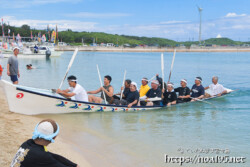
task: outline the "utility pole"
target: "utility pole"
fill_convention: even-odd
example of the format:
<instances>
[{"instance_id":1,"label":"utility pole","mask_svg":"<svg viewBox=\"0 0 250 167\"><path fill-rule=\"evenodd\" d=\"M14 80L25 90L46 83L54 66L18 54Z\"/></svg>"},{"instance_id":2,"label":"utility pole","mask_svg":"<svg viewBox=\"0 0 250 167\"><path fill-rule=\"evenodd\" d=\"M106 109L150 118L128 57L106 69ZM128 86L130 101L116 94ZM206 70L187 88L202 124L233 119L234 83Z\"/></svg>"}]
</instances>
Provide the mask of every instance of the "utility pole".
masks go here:
<instances>
[{"instance_id":1,"label":"utility pole","mask_svg":"<svg viewBox=\"0 0 250 167\"><path fill-rule=\"evenodd\" d=\"M201 46L201 35L202 21L202 11L203 9L198 6L197 5L200 17L200 21L199 32L199 43Z\"/></svg>"}]
</instances>

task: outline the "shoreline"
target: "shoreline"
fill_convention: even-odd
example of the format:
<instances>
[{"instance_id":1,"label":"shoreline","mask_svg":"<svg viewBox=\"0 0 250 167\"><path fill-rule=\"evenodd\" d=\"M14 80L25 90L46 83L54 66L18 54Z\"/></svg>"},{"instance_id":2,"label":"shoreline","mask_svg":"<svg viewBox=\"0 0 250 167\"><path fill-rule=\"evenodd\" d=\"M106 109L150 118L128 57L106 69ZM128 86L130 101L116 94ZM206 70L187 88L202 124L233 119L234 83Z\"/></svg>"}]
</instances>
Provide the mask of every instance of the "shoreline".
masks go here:
<instances>
[{"instance_id":1,"label":"shoreline","mask_svg":"<svg viewBox=\"0 0 250 167\"><path fill-rule=\"evenodd\" d=\"M56 46L55 49L55 51L73 51L77 48L80 50L78 51L95 52L174 52L174 49L176 49L176 52L250 52L250 47L208 47L200 48L202 47L192 48L188 48L182 47L172 48L164 47L166 48L150 47L137 47L133 48L115 47L110 47L92 46L94 47L88 46Z\"/></svg>"},{"instance_id":2,"label":"shoreline","mask_svg":"<svg viewBox=\"0 0 250 167\"><path fill-rule=\"evenodd\" d=\"M32 137L32 134L36 124L42 120L41 118L34 116L29 116L13 113L9 111L8 106L7 100L5 96L4 91L2 87L0 87L0 144L0 167L6 167L10 166L12 160L21 144ZM48 147L48 150L52 152L63 156L77 164L81 166L89 167L90 165L74 148L74 144L73 147L71 142L61 136L65 135L63 130L64 128L62 122L58 122L60 126L61 131L55 141L55 143L51 143Z\"/></svg>"}]
</instances>

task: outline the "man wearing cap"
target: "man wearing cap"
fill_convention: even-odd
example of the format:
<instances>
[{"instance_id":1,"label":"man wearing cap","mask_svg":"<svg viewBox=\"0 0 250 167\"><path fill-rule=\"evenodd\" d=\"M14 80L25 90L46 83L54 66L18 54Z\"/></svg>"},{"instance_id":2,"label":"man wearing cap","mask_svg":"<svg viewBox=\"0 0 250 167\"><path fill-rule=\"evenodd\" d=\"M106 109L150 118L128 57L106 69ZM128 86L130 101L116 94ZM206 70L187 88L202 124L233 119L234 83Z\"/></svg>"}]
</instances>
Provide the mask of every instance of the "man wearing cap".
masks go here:
<instances>
[{"instance_id":1,"label":"man wearing cap","mask_svg":"<svg viewBox=\"0 0 250 167\"><path fill-rule=\"evenodd\" d=\"M56 93L57 93L65 97L65 98L69 98L74 97L73 100L88 102L88 97L87 93L83 87L81 85L77 84L77 78L74 76L72 75L67 78L69 86L70 86L69 88L65 90L57 89Z\"/></svg>"},{"instance_id":2,"label":"man wearing cap","mask_svg":"<svg viewBox=\"0 0 250 167\"><path fill-rule=\"evenodd\" d=\"M162 100L153 101L149 101L148 98L159 98L157 99L161 98L161 89L159 87L159 81L157 80L153 80L151 83L151 89L147 92L145 96L141 97L140 98L140 105L143 106L153 106L160 105L160 101Z\"/></svg>"},{"instance_id":3,"label":"man wearing cap","mask_svg":"<svg viewBox=\"0 0 250 167\"><path fill-rule=\"evenodd\" d=\"M113 100L112 96L113 96L114 89L113 88L110 84L112 79L111 76L107 75L105 76L104 77L104 83L103 87L101 87L98 89L93 91L89 91L86 93L91 94L96 94L100 92L101 92L101 97L97 97L92 95L89 95L89 102L101 103L105 103L104 95L103 92L105 93L105 97L107 102L110 104L111 104Z\"/></svg>"},{"instance_id":4,"label":"man wearing cap","mask_svg":"<svg viewBox=\"0 0 250 167\"><path fill-rule=\"evenodd\" d=\"M78 165L63 157L59 155L52 153L47 150L47 146L51 143L54 143L54 141L59 132L59 126L55 121L50 119L46 119L37 124L33 133L32 139L30 139L23 143L20 147L11 163L10 167L18 167L16 166L25 167L79 167Z\"/></svg>"},{"instance_id":5,"label":"man wearing cap","mask_svg":"<svg viewBox=\"0 0 250 167\"><path fill-rule=\"evenodd\" d=\"M127 94L125 98L126 99L117 100L119 99L114 99L114 102L113 103L117 105L127 105L128 107L129 108L133 106L136 106L139 100L139 92L137 90L137 84L135 82L131 82L130 86L130 90Z\"/></svg>"},{"instance_id":6,"label":"man wearing cap","mask_svg":"<svg viewBox=\"0 0 250 167\"><path fill-rule=\"evenodd\" d=\"M149 91L150 87L148 85L148 80L145 76L141 81L142 84L139 91L140 97L141 97L145 96L148 91Z\"/></svg>"},{"instance_id":7,"label":"man wearing cap","mask_svg":"<svg viewBox=\"0 0 250 167\"><path fill-rule=\"evenodd\" d=\"M192 92L191 96L192 100L190 101L196 101L201 99L204 98L205 92L205 90L201 83L202 83L202 78L200 77L196 77L195 79L195 83L192 87L191 92Z\"/></svg>"},{"instance_id":8,"label":"man wearing cap","mask_svg":"<svg viewBox=\"0 0 250 167\"><path fill-rule=\"evenodd\" d=\"M162 97L163 101L163 105L172 106L170 105L175 105L177 102L177 96L175 92L174 91L174 87L173 83L169 82L167 85L167 89L165 92L165 89L162 89L162 94L163 92Z\"/></svg>"},{"instance_id":9,"label":"man wearing cap","mask_svg":"<svg viewBox=\"0 0 250 167\"><path fill-rule=\"evenodd\" d=\"M205 91L207 89L209 89L209 94L207 93L204 95L207 97L217 96L221 96L222 94L226 94L227 92L227 90L223 87L224 86L218 83L218 78L217 76L213 76L212 79L212 84L211 84L207 87L205 87Z\"/></svg>"},{"instance_id":10,"label":"man wearing cap","mask_svg":"<svg viewBox=\"0 0 250 167\"><path fill-rule=\"evenodd\" d=\"M18 61L17 57L19 52L19 48L17 47L16 46L13 50L13 54L12 56L8 58L7 69L7 75L11 77L10 78L13 84L18 84L18 79L20 76L19 70Z\"/></svg>"},{"instance_id":11,"label":"man wearing cap","mask_svg":"<svg viewBox=\"0 0 250 167\"><path fill-rule=\"evenodd\" d=\"M180 85L181 83L181 87L179 87L173 90L176 92L178 92L178 96L177 103L181 103L190 101L191 100L190 97L190 90L187 86L187 81L186 79L182 79Z\"/></svg>"}]
</instances>

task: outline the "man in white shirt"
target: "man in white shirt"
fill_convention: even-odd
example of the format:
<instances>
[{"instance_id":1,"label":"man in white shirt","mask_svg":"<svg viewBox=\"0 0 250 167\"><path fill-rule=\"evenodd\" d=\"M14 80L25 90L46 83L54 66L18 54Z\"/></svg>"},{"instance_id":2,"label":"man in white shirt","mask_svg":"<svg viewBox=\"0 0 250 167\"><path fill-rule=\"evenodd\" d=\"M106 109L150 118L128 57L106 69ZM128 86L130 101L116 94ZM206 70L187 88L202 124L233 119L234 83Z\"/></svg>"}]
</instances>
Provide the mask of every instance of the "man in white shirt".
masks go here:
<instances>
[{"instance_id":1,"label":"man in white shirt","mask_svg":"<svg viewBox=\"0 0 250 167\"><path fill-rule=\"evenodd\" d=\"M209 89L208 93L206 93L205 97L220 96L223 94L226 94L227 92L227 91L222 85L218 83L218 77L216 76L215 75L212 79L213 84L211 84L207 87L205 87L205 90Z\"/></svg>"},{"instance_id":2,"label":"man in white shirt","mask_svg":"<svg viewBox=\"0 0 250 167\"><path fill-rule=\"evenodd\" d=\"M71 98L71 96L74 100L88 102L88 97L87 93L83 87L81 85L77 84L77 78L74 76L72 75L67 78L70 88L69 86L69 88L65 90L57 89L56 93L57 93L65 97L66 98Z\"/></svg>"}]
</instances>

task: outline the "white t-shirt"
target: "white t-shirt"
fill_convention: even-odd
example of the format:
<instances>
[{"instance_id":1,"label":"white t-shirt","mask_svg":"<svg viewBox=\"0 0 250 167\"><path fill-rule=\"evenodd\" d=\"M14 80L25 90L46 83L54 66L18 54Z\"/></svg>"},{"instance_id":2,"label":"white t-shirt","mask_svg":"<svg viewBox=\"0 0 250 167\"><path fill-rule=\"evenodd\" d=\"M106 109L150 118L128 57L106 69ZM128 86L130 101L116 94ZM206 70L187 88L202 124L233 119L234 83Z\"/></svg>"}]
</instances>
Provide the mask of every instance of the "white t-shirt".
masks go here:
<instances>
[{"instance_id":1,"label":"white t-shirt","mask_svg":"<svg viewBox=\"0 0 250 167\"><path fill-rule=\"evenodd\" d=\"M77 84L76 84L75 88L71 87L67 88L71 91L69 92L75 93L75 96L72 96L76 99L75 100L79 101L83 101L88 102L88 96L86 91L81 85Z\"/></svg>"},{"instance_id":2,"label":"white t-shirt","mask_svg":"<svg viewBox=\"0 0 250 167\"><path fill-rule=\"evenodd\" d=\"M211 84L209 85L210 91L209 91L211 96L213 96L217 95L221 93L225 90L226 90L222 85L217 83L215 86L215 84Z\"/></svg>"}]
</instances>

